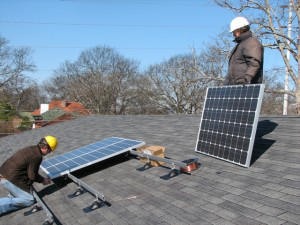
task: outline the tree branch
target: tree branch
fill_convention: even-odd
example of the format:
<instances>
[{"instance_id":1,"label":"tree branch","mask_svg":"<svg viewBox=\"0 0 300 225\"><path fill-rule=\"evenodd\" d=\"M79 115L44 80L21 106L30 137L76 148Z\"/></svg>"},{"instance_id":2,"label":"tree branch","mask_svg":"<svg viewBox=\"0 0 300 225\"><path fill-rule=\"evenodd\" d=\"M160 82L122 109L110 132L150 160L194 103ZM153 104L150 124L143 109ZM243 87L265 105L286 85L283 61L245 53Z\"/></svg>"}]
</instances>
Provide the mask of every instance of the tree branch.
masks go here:
<instances>
[{"instance_id":1,"label":"tree branch","mask_svg":"<svg viewBox=\"0 0 300 225\"><path fill-rule=\"evenodd\" d=\"M291 96L295 97L295 93L291 91L286 91L282 89L280 90L269 89L265 89L266 94L267 93L282 94L287 94Z\"/></svg>"}]
</instances>

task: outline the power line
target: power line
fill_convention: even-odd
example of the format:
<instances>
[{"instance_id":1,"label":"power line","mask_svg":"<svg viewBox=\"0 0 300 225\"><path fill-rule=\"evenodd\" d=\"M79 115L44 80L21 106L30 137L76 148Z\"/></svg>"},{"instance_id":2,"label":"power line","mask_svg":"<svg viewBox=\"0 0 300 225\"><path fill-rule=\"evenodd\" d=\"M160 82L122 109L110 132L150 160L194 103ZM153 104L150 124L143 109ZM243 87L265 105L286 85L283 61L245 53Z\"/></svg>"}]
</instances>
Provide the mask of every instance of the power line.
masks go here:
<instances>
[{"instance_id":1,"label":"power line","mask_svg":"<svg viewBox=\"0 0 300 225\"><path fill-rule=\"evenodd\" d=\"M59 49L87 49L95 47L93 46L90 47L86 46L40 46L22 45L8 45L8 47L16 48L29 47L34 48ZM185 48L167 47L115 47L115 49L122 50L190 50L190 48ZM197 49L201 49L199 48L194 48Z\"/></svg>"},{"instance_id":2,"label":"power line","mask_svg":"<svg viewBox=\"0 0 300 225\"><path fill-rule=\"evenodd\" d=\"M1 20L0 23L17 24L37 25L46 25L65 26L92 26L111 27L133 27L152 28L210 28L219 27L221 26L211 25L165 25L145 24L109 24L89 23L71 23L51 22L42 22L22 21L5 21Z\"/></svg>"},{"instance_id":3,"label":"power line","mask_svg":"<svg viewBox=\"0 0 300 225\"><path fill-rule=\"evenodd\" d=\"M218 7L217 5L206 3L208 4L203 4L199 2L194 2L188 3L185 1L184 0L182 4L179 0L179 2L164 2L160 0L158 1L144 1L146 2L140 1L107 1L99 0L101 1L93 0L61 0L61 2L68 2L87 3L92 3L109 4L113 4L132 5L159 5L178 6L190 6L209 7Z\"/></svg>"},{"instance_id":4,"label":"power line","mask_svg":"<svg viewBox=\"0 0 300 225\"><path fill-rule=\"evenodd\" d=\"M209 3L204 3L205 0L203 0L203 4L202 2L197 0L194 1L190 0L188 3L186 0L180 1L176 1L172 0L170 1L154 0L150 0L144 1L140 0L132 1L134 0L129 1L107 0L60 0L60 2L73 3L89 3L106 4L110 4L117 5L115 4L126 5L156 5L177 6L190 6L209 7L219 7L219 6L211 2L211 0L207 0L205 1ZM33 1L41 1L39 0L30 0ZM19 0L15 0L13 1L17 1ZM18 1L22 1L24 0L20 0ZM51 1L52 0L48 1L51 2Z\"/></svg>"},{"instance_id":5,"label":"power line","mask_svg":"<svg viewBox=\"0 0 300 225\"><path fill-rule=\"evenodd\" d=\"M84 46L39 46L21 45L8 45L8 47L15 48L29 47L32 48L51 49L87 49L92 48L95 46L90 47ZM170 48L156 47L149 48L143 47L135 47L131 48L127 47L115 47L115 49L120 50L139 50L137 51L143 50L147 50L154 51L159 50L157 51L166 50L172 50L185 51L192 50L189 48L182 48L168 47ZM32 73L43 72L53 72L57 69L37 69ZM199 48L195 48L193 49L200 50L201 50L200 46Z\"/></svg>"}]
</instances>

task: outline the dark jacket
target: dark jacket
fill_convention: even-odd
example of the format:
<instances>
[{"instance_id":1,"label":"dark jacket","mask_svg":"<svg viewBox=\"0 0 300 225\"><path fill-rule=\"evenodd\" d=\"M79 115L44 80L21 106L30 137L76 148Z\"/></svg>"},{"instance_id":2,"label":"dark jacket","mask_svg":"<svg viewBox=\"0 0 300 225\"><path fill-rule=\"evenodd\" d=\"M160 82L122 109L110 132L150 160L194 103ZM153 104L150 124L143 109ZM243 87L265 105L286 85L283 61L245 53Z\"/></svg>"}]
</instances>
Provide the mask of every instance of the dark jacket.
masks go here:
<instances>
[{"instance_id":1,"label":"dark jacket","mask_svg":"<svg viewBox=\"0 0 300 225\"><path fill-rule=\"evenodd\" d=\"M9 181L26 192L30 193L31 186L33 182L37 182L42 183L44 179L41 175L38 174L39 168L43 158L43 156L38 146L29 146L18 151L12 156L4 162L0 169L0 174Z\"/></svg>"},{"instance_id":2,"label":"dark jacket","mask_svg":"<svg viewBox=\"0 0 300 225\"><path fill-rule=\"evenodd\" d=\"M228 72L225 82L226 85L230 85L245 84L249 83L253 84L262 83L263 75L263 45L259 42L257 38L253 37L251 31L246 31L248 32L243 33L238 37L234 40L237 44L232 51L229 59Z\"/></svg>"}]
</instances>

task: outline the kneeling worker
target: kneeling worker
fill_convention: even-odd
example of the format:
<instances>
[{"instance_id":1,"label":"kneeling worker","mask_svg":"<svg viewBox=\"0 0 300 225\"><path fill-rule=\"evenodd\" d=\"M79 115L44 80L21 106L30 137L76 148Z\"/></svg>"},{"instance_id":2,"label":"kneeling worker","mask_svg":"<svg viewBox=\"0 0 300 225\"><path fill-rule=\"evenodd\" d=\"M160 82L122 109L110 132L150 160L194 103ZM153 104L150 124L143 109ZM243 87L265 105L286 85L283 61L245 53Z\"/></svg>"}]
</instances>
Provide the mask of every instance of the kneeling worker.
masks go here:
<instances>
[{"instance_id":1,"label":"kneeling worker","mask_svg":"<svg viewBox=\"0 0 300 225\"><path fill-rule=\"evenodd\" d=\"M45 185L51 184L51 180L43 177L38 173L40 165L43 159L43 156L45 156L56 149L58 142L56 138L52 136L47 136L42 138L38 144L34 146L31 146L21 149L3 163L3 164L0 168L0 183L9 193L8 197L0 198L0 215L33 205L36 202L32 194L32 186L33 182L43 183Z\"/></svg>"}]
</instances>

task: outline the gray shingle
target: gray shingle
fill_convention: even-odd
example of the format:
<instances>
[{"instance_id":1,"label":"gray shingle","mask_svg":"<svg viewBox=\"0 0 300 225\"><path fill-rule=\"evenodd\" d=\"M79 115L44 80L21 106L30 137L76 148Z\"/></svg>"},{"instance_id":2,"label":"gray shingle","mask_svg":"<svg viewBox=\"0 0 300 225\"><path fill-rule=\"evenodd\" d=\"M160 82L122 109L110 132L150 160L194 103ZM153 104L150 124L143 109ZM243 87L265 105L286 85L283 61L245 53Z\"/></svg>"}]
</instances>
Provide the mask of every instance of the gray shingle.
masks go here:
<instances>
[{"instance_id":1,"label":"gray shingle","mask_svg":"<svg viewBox=\"0 0 300 225\"><path fill-rule=\"evenodd\" d=\"M263 213L264 214L271 216L276 216L281 215L284 211L280 209L266 205L263 206L256 209L256 210Z\"/></svg>"},{"instance_id":2,"label":"gray shingle","mask_svg":"<svg viewBox=\"0 0 300 225\"><path fill-rule=\"evenodd\" d=\"M299 224L300 219L300 215L299 214L289 213L291 212L287 212L283 214L282 214L279 216L278 217L289 222L290 222L294 223Z\"/></svg>"},{"instance_id":3,"label":"gray shingle","mask_svg":"<svg viewBox=\"0 0 300 225\"><path fill-rule=\"evenodd\" d=\"M235 225L235 224L231 222L224 219L218 219L220 220L216 220L212 222L212 224L217 225Z\"/></svg>"},{"instance_id":4,"label":"gray shingle","mask_svg":"<svg viewBox=\"0 0 300 225\"><path fill-rule=\"evenodd\" d=\"M6 137L0 139L0 164L20 148L36 143L41 137L49 134L56 135L59 139L59 145L55 154L60 154L102 139L113 136L135 139L145 141L147 145L161 145L166 147L166 156L179 160L198 157L201 167L190 175L182 174L166 181L160 178L169 172L168 166L156 168L151 168L142 172L136 170L144 165L137 160L122 157L103 162L77 172L76 175L95 189L104 194L111 206L99 208L89 213L84 213L83 209L91 204L94 199L89 193L85 193L75 198L67 198L70 194L74 193L77 187L74 183L63 180L47 187L39 184L35 185L46 204L50 208L61 224L100 224L104 225L119 224L237 224L297 224L300 219L299 202L300 185L299 174L299 143L295 140L300 140L300 118L275 117L261 118L260 121L269 120L278 126L269 133L265 132L266 127L258 127L258 134L265 133L262 137L257 137L253 155L259 155L249 168L244 168L213 158L195 153L194 151L200 119L200 115L166 115L162 116L89 116ZM14 224L31 225L43 222L46 217L43 211L25 217L23 214L28 208L0 217L0 225ZM6 192L0 187L0 196L5 196Z\"/></svg>"},{"instance_id":5,"label":"gray shingle","mask_svg":"<svg viewBox=\"0 0 300 225\"><path fill-rule=\"evenodd\" d=\"M256 218L256 220L269 225L280 225L284 223L285 221L286 223L286 221L275 217L266 215L262 215L262 216Z\"/></svg>"},{"instance_id":6,"label":"gray shingle","mask_svg":"<svg viewBox=\"0 0 300 225\"><path fill-rule=\"evenodd\" d=\"M231 221L234 223L240 225L240 224L245 225L263 225L267 223L263 223L256 220L252 218L249 218L245 216L241 216Z\"/></svg>"},{"instance_id":7,"label":"gray shingle","mask_svg":"<svg viewBox=\"0 0 300 225\"><path fill-rule=\"evenodd\" d=\"M230 202L231 201L226 201L220 204L219 205L219 206L225 209L233 211L245 216L252 218L255 218L261 215L262 214L258 212L247 207L245 207L236 203Z\"/></svg>"},{"instance_id":8,"label":"gray shingle","mask_svg":"<svg viewBox=\"0 0 300 225\"><path fill-rule=\"evenodd\" d=\"M237 218L241 215L237 213L226 209L221 209L223 210L218 211L218 215L223 218L227 220L232 221L232 220Z\"/></svg>"}]
</instances>

